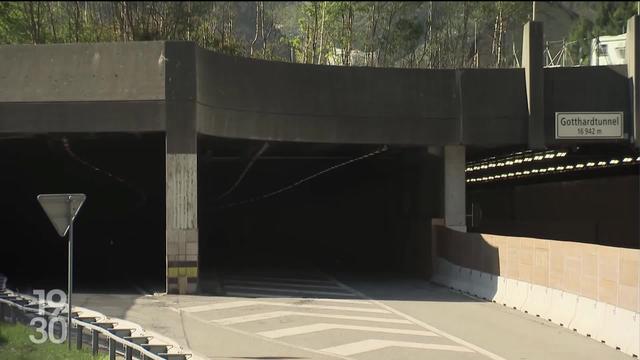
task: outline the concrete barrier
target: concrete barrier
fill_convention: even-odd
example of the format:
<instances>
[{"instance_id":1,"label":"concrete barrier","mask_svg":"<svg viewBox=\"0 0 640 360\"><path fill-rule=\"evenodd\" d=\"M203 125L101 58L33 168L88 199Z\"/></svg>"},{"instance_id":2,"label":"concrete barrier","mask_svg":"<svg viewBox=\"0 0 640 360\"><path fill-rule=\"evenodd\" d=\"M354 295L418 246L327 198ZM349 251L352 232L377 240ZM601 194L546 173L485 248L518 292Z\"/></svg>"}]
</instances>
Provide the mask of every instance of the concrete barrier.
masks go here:
<instances>
[{"instance_id":1,"label":"concrete barrier","mask_svg":"<svg viewBox=\"0 0 640 360\"><path fill-rule=\"evenodd\" d=\"M630 355L637 356L640 352L640 314L632 311L563 291L493 275L465 268L451 263L444 259L438 258L437 263L432 281L476 297L508 306L555 323L618 349Z\"/></svg>"}]
</instances>

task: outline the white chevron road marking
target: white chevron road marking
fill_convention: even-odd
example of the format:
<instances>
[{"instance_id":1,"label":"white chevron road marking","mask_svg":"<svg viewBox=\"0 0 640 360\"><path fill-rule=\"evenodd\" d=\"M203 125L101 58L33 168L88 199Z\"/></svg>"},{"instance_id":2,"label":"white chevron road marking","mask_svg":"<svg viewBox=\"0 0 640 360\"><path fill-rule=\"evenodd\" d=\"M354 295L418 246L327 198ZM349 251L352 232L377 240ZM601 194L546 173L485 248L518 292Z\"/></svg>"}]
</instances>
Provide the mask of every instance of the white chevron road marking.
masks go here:
<instances>
[{"instance_id":1,"label":"white chevron road marking","mask_svg":"<svg viewBox=\"0 0 640 360\"><path fill-rule=\"evenodd\" d=\"M189 313L208 311L215 310L230 309L242 307L258 305L290 307L327 310L350 311L358 312L381 313L388 314L390 311L378 308L367 308L344 306L318 305L314 304L300 304L266 301L244 300L239 301L234 301L200 305L179 308L178 310Z\"/></svg>"},{"instance_id":2,"label":"white chevron road marking","mask_svg":"<svg viewBox=\"0 0 640 360\"><path fill-rule=\"evenodd\" d=\"M233 281L241 281L245 280L252 281L264 281L287 282L298 283L317 284L336 285L335 281L329 280L312 279L294 278L268 277L257 277L237 275L231 276L223 276L223 279Z\"/></svg>"},{"instance_id":3,"label":"white chevron road marking","mask_svg":"<svg viewBox=\"0 0 640 360\"><path fill-rule=\"evenodd\" d=\"M283 282L265 281L236 280L224 279L225 286L232 285L243 285L272 286L282 288L290 287L297 288L324 289L333 289L341 291L343 289L337 285L333 284L299 284Z\"/></svg>"},{"instance_id":4,"label":"white chevron road marking","mask_svg":"<svg viewBox=\"0 0 640 360\"><path fill-rule=\"evenodd\" d=\"M377 317L357 316L341 315L323 314L302 312L286 311L275 311L272 312L235 317L213 320L210 322L223 325L228 325L237 324L255 321L271 319L288 316L295 316L312 317L351 320L376 322L406 324L411 324L410 321L403 319L381 318Z\"/></svg>"},{"instance_id":5,"label":"white chevron road marking","mask_svg":"<svg viewBox=\"0 0 640 360\"><path fill-rule=\"evenodd\" d=\"M446 332L395 309L379 301L374 299L355 289L339 281L334 279L335 282L346 290L359 295L363 298L368 299L372 304L376 304L382 308L386 309L390 312L404 318L425 329L433 332L458 344L468 348L493 360L506 360L506 359L492 352Z\"/></svg>"},{"instance_id":6,"label":"white chevron road marking","mask_svg":"<svg viewBox=\"0 0 640 360\"><path fill-rule=\"evenodd\" d=\"M395 334L426 336L439 336L429 331L377 327L349 325L330 323L319 323L314 324L267 331L257 333L268 338L278 338L297 335L336 329L347 330L354 330L372 332L377 332Z\"/></svg>"},{"instance_id":7,"label":"white chevron road marking","mask_svg":"<svg viewBox=\"0 0 640 360\"><path fill-rule=\"evenodd\" d=\"M236 285L225 285L224 288L227 289L239 290L260 291L280 293L303 294L315 295L328 296L337 296L354 297L357 295L350 293L341 291L339 292L327 291L309 290L287 289L281 288L259 287Z\"/></svg>"},{"instance_id":8,"label":"white chevron road marking","mask_svg":"<svg viewBox=\"0 0 640 360\"><path fill-rule=\"evenodd\" d=\"M271 298L269 299L278 298L295 299L299 301L327 302L346 303L356 304L363 305L372 304L366 300L334 299L328 298L306 297L303 298L298 296L290 295L280 295L274 296L273 294L257 293L248 292L232 291L228 291L224 293L231 297L239 297L262 298Z\"/></svg>"},{"instance_id":9,"label":"white chevron road marking","mask_svg":"<svg viewBox=\"0 0 640 360\"><path fill-rule=\"evenodd\" d=\"M321 351L344 356L348 356L376 350L391 347L399 347L420 349L433 350L439 350L461 352L474 352L471 350L462 346L435 344L428 344L412 342L397 341L383 340L370 339L322 349Z\"/></svg>"}]
</instances>

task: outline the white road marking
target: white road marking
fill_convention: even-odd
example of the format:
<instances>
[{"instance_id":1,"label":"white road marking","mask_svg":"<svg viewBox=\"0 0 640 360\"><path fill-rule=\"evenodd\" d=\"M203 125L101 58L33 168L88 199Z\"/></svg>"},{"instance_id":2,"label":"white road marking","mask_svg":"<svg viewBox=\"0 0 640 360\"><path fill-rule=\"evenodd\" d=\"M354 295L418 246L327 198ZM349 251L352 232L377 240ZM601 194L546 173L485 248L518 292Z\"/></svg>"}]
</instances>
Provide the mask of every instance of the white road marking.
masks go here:
<instances>
[{"instance_id":1,"label":"white road marking","mask_svg":"<svg viewBox=\"0 0 640 360\"><path fill-rule=\"evenodd\" d=\"M179 316L184 316L204 324L217 327L223 328L234 333L244 335L258 340L265 341L295 349L301 350L316 354L325 356L329 356L337 358L344 360L356 360L356 359L344 356L337 354L333 354L324 352L306 347L298 345L294 345L286 342L275 339L271 339L263 337L253 333L233 328L233 327L215 324L210 323L193 315L186 313L184 314L178 310Z\"/></svg>"},{"instance_id":2,"label":"white road marking","mask_svg":"<svg viewBox=\"0 0 640 360\"><path fill-rule=\"evenodd\" d=\"M350 320L365 321L390 323L405 324L413 324L409 321L404 319L383 318L375 317L341 315L323 314L302 312L286 311L275 311L272 312L235 317L213 320L211 322L224 325L228 325L237 324L261 320L264 320L288 316L294 316L313 317L326 318Z\"/></svg>"},{"instance_id":3,"label":"white road marking","mask_svg":"<svg viewBox=\"0 0 640 360\"><path fill-rule=\"evenodd\" d=\"M230 285L256 285L260 286L264 285L268 286L283 287L307 288L316 289L331 289L342 290L342 288L335 284L328 285L310 284L298 284L282 282L262 281L256 281L232 280L224 279L225 286Z\"/></svg>"},{"instance_id":4,"label":"white road marking","mask_svg":"<svg viewBox=\"0 0 640 360\"><path fill-rule=\"evenodd\" d=\"M454 342L471 349L493 360L506 360L506 359L485 349L457 337L428 324L401 312L379 301L373 299L361 292L339 281L334 279L334 281L346 290L351 291L356 294L371 301L372 303L377 305L388 311L404 318L425 329L433 332Z\"/></svg>"},{"instance_id":5,"label":"white road marking","mask_svg":"<svg viewBox=\"0 0 640 360\"><path fill-rule=\"evenodd\" d=\"M288 295L277 295L277 297L272 294L263 294L256 293L231 291L226 293L227 296L240 297L272 298L279 298L294 299L300 301L313 301L345 303L349 303L361 305L366 304L371 304L369 301L365 300L335 299L325 298L307 297L303 298L298 296Z\"/></svg>"},{"instance_id":6,"label":"white road marking","mask_svg":"<svg viewBox=\"0 0 640 360\"><path fill-rule=\"evenodd\" d=\"M390 313L388 310L376 308L367 308L343 306L316 305L314 304L299 304L278 302L246 300L239 301L222 302L210 304L191 306L178 309L180 310L189 313L236 308L257 305L277 306L302 308L345 311L366 312L373 313L383 313L387 314Z\"/></svg>"},{"instance_id":7,"label":"white road marking","mask_svg":"<svg viewBox=\"0 0 640 360\"><path fill-rule=\"evenodd\" d=\"M322 349L321 351L344 356L348 356L390 347L398 347L422 349L433 350L440 350L460 352L474 352L471 350L462 346L435 344L428 344L412 342L396 341L370 339Z\"/></svg>"},{"instance_id":8,"label":"white road marking","mask_svg":"<svg viewBox=\"0 0 640 360\"><path fill-rule=\"evenodd\" d=\"M335 281L329 280L312 279L294 278L268 277L254 277L248 276L235 275L231 276L222 276L223 279L236 280L240 281L244 280L267 281L283 282L306 283L325 284L336 285Z\"/></svg>"},{"instance_id":9,"label":"white road marking","mask_svg":"<svg viewBox=\"0 0 640 360\"><path fill-rule=\"evenodd\" d=\"M420 336L439 336L429 331L378 327L362 326L348 325L333 323L317 323L315 324L307 325L274 330L259 332L258 335L264 336L270 338L278 338L298 335L329 330L341 329L342 330L354 330L372 332L377 332L393 334L413 335Z\"/></svg>"},{"instance_id":10,"label":"white road marking","mask_svg":"<svg viewBox=\"0 0 640 360\"><path fill-rule=\"evenodd\" d=\"M287 289L277 288L261 287L257 287L234 285L225 285L224 288L239 290L259 291L272 292L280 292L296 294L308 294L312 295L333 296L341 296L352 297L357 296L352 293L342 292L321 291L311 290L305 290Z\"/></svg>"}]
</instances>

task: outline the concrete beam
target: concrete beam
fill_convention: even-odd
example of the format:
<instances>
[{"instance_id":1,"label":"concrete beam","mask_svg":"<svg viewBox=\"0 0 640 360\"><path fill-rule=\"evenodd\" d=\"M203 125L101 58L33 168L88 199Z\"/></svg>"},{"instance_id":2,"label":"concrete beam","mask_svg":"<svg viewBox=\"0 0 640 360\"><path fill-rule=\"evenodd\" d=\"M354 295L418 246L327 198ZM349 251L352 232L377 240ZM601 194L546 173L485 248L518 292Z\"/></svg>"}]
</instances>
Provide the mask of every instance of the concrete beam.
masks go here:
<instances>
[{"instance_id":1,"label":"concrete beam","mask_svg":"<svg viewBox=\"0 0 640 360\"><path fill-rule=\"evenodd\" d=\"M545 149L544 108L544 54L543 25L541 22L531 21L525 24L523 31L522 65L525 70L525 75L527 94L527 101L529 113L528 132L528 143L530 149Z\"/></svg>"},{"instance_id":2,"label":"concrete beam","mask_svg":"<svg viewBox=\"0 0 640 360\"><path fill-rule=\"evenodd\" d=\"M632 98L631 109L633 125L633 141L637 147L640 147L640 82L638 78L640 75L640 16L636 15L628 19L627 26L626 51L627 70L627 74L630 81Z\"/></svg>"}]
</instances>

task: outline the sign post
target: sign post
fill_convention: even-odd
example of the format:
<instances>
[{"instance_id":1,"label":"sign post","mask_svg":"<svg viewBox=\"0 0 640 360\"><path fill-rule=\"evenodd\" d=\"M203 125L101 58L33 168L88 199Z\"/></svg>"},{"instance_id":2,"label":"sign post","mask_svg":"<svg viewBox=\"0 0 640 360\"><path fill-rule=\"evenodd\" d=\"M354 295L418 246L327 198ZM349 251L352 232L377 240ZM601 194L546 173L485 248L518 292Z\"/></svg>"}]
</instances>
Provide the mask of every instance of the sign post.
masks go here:
<instances>
[{"instance_id":1,"label":"sign post","mask_svg":"<svg viewBox=\"0 0 640 360\"><path fill-rule=\"evenodd\" d=\"M68 278L67 311L68 321L67 330L67 341L69 349L71 348L72 308L73 272L73 223L75 218L86 198L85 194L39 194L37 199L55 228L60 237L64 237L68 231Z\"/></svg>"}]
</instances>

